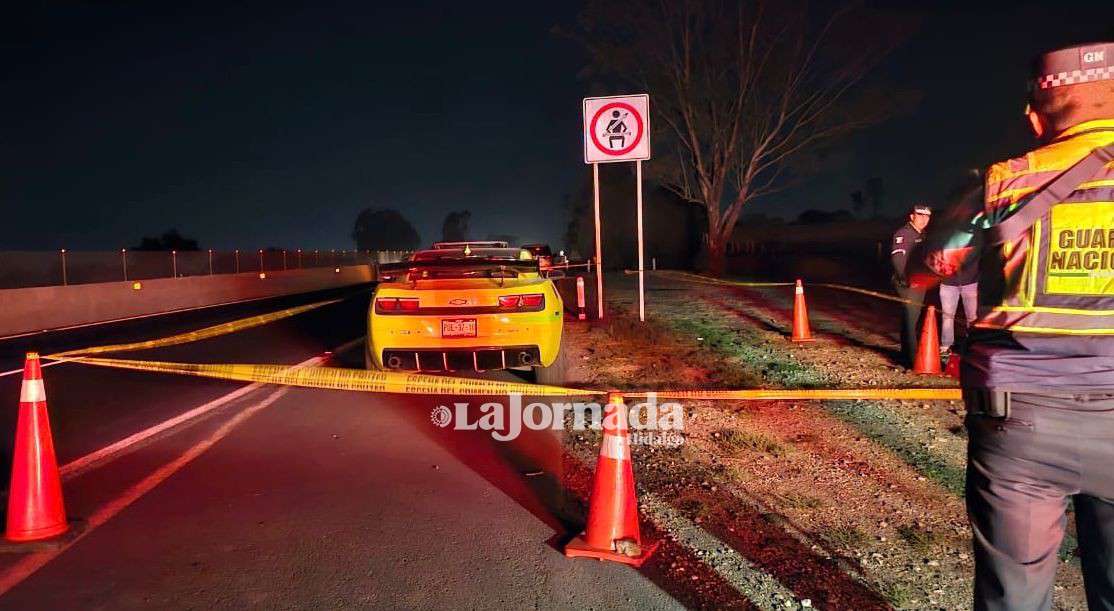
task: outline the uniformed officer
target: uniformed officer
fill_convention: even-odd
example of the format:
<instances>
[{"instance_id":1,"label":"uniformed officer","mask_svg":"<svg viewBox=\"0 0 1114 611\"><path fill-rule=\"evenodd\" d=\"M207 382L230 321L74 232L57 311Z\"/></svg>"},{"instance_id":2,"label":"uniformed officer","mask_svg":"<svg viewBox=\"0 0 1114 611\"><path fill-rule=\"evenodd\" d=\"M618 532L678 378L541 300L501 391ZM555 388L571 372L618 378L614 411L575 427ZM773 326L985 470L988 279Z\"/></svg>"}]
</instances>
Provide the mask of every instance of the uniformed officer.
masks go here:
<instances>
[{"instance_id":1,"label":"uniformed officer","mask_svg":"<svg viewBox=\"0 0 1114 611\"><path fill-rule=\"evenodd\" d=\"M893 236L891 248L891 261L893 268L892 280L895 290L905 301L901 330L901 349L906 366L912 366L915 358L918 340L917 327L925 295L924 289L909 285L907 273L907 264L911 253L924 240L924 231L931 218L931 208L924 205L916 205L910 212L908 222L898 229Z\"/></svg>"},{"instance_id":2,"label":"uniformed officer","mask_svg":"<svg viewBox=\"0 0 1114 611\"><path fill-rule=\"evenodd\" d=\"M1114 43L1099 43L1053 51L1036 60L1027 115L1034 132L1045 144L1023 156L993 165L986 174L984 199L977 208L960 215L968 221L956 230L929 237L928 264L938 274L951 275L971 250L972 239L981 232L984 238L977 321L962 360L961 378L968 415L969 448L966 501L975 543L975 609L1049 610L1069 499L1074 501L1080 556L1089 608L1114 610L1114 247Z\"/></svg>"}]
</instances>

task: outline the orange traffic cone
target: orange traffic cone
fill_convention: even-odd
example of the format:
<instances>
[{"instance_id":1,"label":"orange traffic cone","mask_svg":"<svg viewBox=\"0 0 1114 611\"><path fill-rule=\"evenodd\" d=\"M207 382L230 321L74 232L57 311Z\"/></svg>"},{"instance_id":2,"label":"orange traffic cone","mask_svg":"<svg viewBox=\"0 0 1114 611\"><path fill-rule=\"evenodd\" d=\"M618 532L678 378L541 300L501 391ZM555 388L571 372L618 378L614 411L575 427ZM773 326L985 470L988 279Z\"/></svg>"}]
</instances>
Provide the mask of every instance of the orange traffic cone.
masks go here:
<instances>
[{"instance_id":1,"label":"orange traffic cone","mask_svg":"<svg viewBox=\"0 0 1114 611\"><path fill-rule=\"evenodd\" d=\"M641 542L628 430L628 410L620 394L612 393L604 414L602 443L593 482L586 531L568 543L563 551L567 557L587 557L619 562L639 567L651 555L657 544L644 549Z\"/></svg>"},{"instance_id":2,"label":"orange traffic cone","mask_svg":"<svg viewBox=\"0 0 1114 611\"><path fill-rule=\"evenodd\" d=\"M950 352L945 367L944 374L955 379L960 379L960 368L961 358L959 354L955 352Z\"/></svg>"},{"instance_id":3,"label":"orange traffic cone","mask_svg":"<svg viewBox=\"0 0 1114 611\"><path fill-rule=\"evenodd\" d=\"M936 311L935 306L929 305L925 314L921 337L917 349L914 365L914 372L920 374L941 374L941 364L936 319Z\"/></svg>"},{"instance_id":4,"label":"orange traffic cone","mask_svg":"<svg viewBox=\"0 0 1114 611\"><path fill-rule=\"evenodd\" d=\"M63 501L59 471L57 466L49 423L46 400L38 353L28 353L26 357L21 393L8 503L6 537L9 541L18 542L37 541L64 533L68 528Z\"/></svg>"},{"instance_id":5,"label":"orange traffic cone","mask_svg":"<svg viewBox=\"0 0 1114 611\"><path fill-rule=\"evenodd\" d=\"M811 335L806 302L802 283L800 279L796 280L795 292L792 334L791 341L796 342L806 342L815 340Z\"/></svg>"}]
</instances>

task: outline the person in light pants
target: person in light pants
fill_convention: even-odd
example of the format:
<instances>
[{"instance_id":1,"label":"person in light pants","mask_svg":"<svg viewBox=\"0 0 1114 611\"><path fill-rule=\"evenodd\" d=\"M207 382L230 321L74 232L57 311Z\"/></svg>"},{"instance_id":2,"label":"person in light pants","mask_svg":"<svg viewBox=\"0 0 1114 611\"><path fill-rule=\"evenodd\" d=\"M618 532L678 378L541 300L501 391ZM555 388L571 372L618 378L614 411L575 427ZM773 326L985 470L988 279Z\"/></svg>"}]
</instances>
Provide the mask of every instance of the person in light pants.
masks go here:
<instances>
[{"instance_id":1,"label":"person in light pants","mask_svg":"<svg viewBox=\"0 0 1114 611\"><path fill-rule=\"evenodd\" d=\"M977 317L978 295L978 274L979 256L969 256L962 266L953 274L943 279L939 287L939 295L943 320L940 346L942 356L948 356L955 341L955 317L958 302L961 298L968 330ZM971 245L973 251L981 250L981 240L976 238Z\"/></svg>"},{"instance_id":2,"label":"person in light pants","mask_svg":"<svg viewBox=\"0 0 1114 611\"><path fill-rule=\"evenodd\" d=\"M939 294L943 319L942 323L941 348L942 353L950 352L955 336L955 317L958 303L961 299L966 322L969 327L976 320L977 312L978 282L963 284L948 284L951 279L947 279L939 286Z\"/></svg>"}]
</instances>

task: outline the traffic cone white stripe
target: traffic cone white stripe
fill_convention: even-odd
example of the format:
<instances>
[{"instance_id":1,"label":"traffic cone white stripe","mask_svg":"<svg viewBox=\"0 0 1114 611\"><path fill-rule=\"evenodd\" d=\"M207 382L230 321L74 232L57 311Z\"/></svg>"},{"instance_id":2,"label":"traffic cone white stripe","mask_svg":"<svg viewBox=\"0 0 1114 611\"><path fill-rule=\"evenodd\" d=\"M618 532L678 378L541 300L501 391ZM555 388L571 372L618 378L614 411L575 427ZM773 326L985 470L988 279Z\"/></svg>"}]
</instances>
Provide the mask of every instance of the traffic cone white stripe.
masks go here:
<instances>
[{"instance_id":1,"label":"traffic cone white stripe","mask_svg":"<svg viewBox=\"0 0 1114 611\"><path fill-rule=\"evenodd\" d=\"M600 456L615 460L630 460L630 449L628 439L622 436L604 435L601 445Z\"/></svg>"},{"instance_id":2,"label":"traffic cone white stripe","mask_svg":"<svg viewBox=\"0 0 1114 611\"><path fill-rule=\"evenodd\" d=\"M29 403L42 402L46 400L45 390L43 382L40 378L33 380L24 380L21 388L20 403Z\"/></svg>"}]
</instances>

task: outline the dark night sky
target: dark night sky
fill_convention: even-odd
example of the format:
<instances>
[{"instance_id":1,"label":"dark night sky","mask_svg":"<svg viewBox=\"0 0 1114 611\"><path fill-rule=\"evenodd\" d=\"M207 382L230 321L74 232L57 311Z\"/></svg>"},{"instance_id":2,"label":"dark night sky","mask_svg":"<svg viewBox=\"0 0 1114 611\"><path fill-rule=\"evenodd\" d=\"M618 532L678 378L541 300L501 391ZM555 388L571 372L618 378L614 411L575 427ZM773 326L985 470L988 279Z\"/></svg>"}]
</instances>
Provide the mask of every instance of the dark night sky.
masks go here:
<instances>
[{"instance_id":1,"label":"dark night sky","mask_svg":"<svg viewBox=\"0 0 1114 611\"><path fill-rule=\"evenodd\" d=\"M552 26L572 24L578 3L327 3L197 8L163 2L54 3L6 16L0 44L3 117L0 249L119 248L173 226L211 248L352 247L347 235L357 211L369 205L400 208L428 242L439 237L441 219L450 209L471 209L473 234L504 233L557 243L564 227L563 195L577 191L587 170L581 161L579 99L593 91L575 75L585 60L575 45L550 33ZM758 202L752 211L791 216L804 209L847 207L848 195L870 176L883 176L894 212L913 199L937 199L957 174L1028 146L1022 118L1025 64L1035 52L1055 44L1111 35L1114 10L1108 2L1000 3L976 10L956 2L924 15L916 35L888 59L874 78L924 94L917 110L850 140L830 169L775 199ZM897 3L918 12L926 3Z\"/></svg>"}]
</instances>

